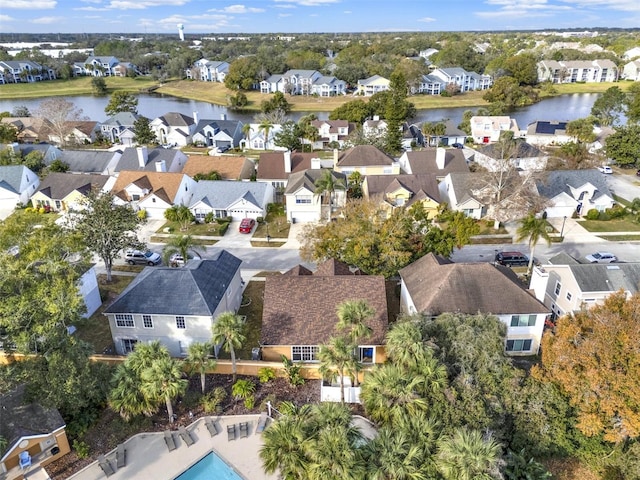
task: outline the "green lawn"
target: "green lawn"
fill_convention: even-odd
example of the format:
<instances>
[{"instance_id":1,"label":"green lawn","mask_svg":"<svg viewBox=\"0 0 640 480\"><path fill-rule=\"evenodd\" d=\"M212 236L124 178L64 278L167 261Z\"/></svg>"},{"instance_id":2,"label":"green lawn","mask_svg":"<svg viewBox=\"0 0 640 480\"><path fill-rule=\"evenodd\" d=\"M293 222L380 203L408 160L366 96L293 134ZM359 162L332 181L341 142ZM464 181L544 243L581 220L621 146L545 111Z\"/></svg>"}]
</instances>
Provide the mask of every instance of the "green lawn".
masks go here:
<instances>
[{"instance_id":1,"label":"green lawn","mask_svg":"<svg viewBox=\"0 0 640 480\"><path fill-rule=\"evenodd\" d=\"M272 239L287 239L289 235L290 225L287 221L285 215L280 215L272 213L269 213L265 219L265 222L258 224L254 232L253 237L258 238L266 238L267 232Z\"/></svg>"},{"instance_id":2,"label":"green lawn","mask_svg":"<svg viewBox=\"0 0 640 480\"><path fill-rule=\"evenodd\" d=\"M92 316L87 319L83 319L76 324L77 330L75 334L78 338L85 341L93 346L94 352L99 354L103 353L105 349L112 346L112 338L108 320L103 314L104 309L118 296L135 277L131 276L121 276L113 274L111 283L106 283L106 275L98 275L98 281L100 293L103 304Z\"/></svg>"},{"instance_id":3,"label":"green lawn","mask_svg":"<svg viewBox=\"0 0 640 480\"><path fill-rule=\"evenodd\" d=\"M262 312L265 282L261 281L250 281L247 285L244 291L242 305L238 312L239 315L246 316L245 331L246 339L241 348L237 353L237 357L245 360L251 358L251 349L259 346L259 341L262 324ZM230 358L228 353L222 351L220 355L223 358Z\"/></svg>"},{"instance_id":4,"label":"green lawn","mask_svg":"<svg viewBox=\"0 0 640 480\"><path fill-rule=\"evenodd\" d=\"M189 225L185 231L181 231L181 225L177 222L167 222L155 232L158 233L166 233L165 230L167 228L171 229L170 232L175 235L210 236L223 236L227 229L229 224L227 223L220 224L215 222L209 224L201 223L196 223Z\"/></svg>"},{"instance_id":5,"label":"green lawn","mask_svg":"<svg viewBox=\"0 0 640 480\"><path fill-rule=\"evenodd\" d=\"M587 230L591 232L640 232L640 224L635 221L630 217L625 217L625 218L606 220L608 221L594 220L586 220L578 221L579 224Z\"/></svg>"},{"instance_id":6,"label":"green lawn","mask_svg":"<svg viewBox=\"0 0 640 480\"><path fill-rule=\"evenodd\" d=\"M59 96L88 95L93 94L93 90L90 77L79 77L68 80L57 80L29 83L8 84L4 85L0 89L0 100L33 98ZM135 93L153 86L157 85L157 82L147 77L138 77L134 79L126 77L106 77L105 80L109 94L117 90L123 90Z\"/></svg>"}]
</instances>

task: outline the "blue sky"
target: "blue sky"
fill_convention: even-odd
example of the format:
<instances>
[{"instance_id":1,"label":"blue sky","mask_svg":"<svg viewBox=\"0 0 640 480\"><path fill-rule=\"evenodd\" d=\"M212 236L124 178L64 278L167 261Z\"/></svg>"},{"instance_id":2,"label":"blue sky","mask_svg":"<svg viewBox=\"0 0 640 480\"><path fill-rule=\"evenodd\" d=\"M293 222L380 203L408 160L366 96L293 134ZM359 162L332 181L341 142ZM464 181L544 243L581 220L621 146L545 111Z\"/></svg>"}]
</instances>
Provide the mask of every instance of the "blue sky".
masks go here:
<instances>
[{"instance_id":1,"label":"blue sky","mask_svg":"<svg viewBox=\"0 0 640 480\"><path fill-rule=\"evenodd\" d=\"M343 32L427 31L545 29L591 28L604 27L636 28L640 26L640 0L261 0L255 1L223 0L0 0L0 32L49 32L150 33L154 32L177 33L177 24L184 24L185 33Z\"/></svg>"}]
</instances>

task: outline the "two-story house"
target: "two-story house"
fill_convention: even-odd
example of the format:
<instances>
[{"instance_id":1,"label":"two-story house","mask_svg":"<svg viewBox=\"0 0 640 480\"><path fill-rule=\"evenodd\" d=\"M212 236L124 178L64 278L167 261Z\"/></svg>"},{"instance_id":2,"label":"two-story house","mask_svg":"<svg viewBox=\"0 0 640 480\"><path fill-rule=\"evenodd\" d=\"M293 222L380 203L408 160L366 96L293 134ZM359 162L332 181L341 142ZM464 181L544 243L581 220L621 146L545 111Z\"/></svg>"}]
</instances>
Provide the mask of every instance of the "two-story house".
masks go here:
<instances>
[{"instance_id":1,"label":"two-story house","mask_svg":"<svg viewBox=\"0 0 640 480\"><path fill-rule=\"evenodd\" d=\"M389 90L391 81L379 75L374 75L365 79L358 80L357 85L357 89L356 94L363 96L371 96L375 94L380 92Z\"/></svg>"},{"instance_id":2,"label":"two-story house","mask_svg":"<svg viewBox=\"0 0 640 480\"><path fill-rule=\"evenodd\" d=\"M229 63L224 61L213 61L203 58L204 59L197 60L192 67L186 69L185 73L187 78L189 79L212 82L223 82L229 70Z\"/></svg>"},{"instance_id":3,"label":"two-story house","mask_svg":"<svg viewBox=\"0 0 640 480\"><path fill-rule=\"evenodd\" d=\"M520 133L518 125L516 120L508 116L472 116L470 120L471 133L474 143L479 144L486 144L499 141L503 132L511 131L515 137L519 137Z\"/></svg>"},{"instance_id":4,"label":"two-story house","mask_svg":"<svg viewBox=\"0 0 640 480\"><path fill-rule=\"evenodd\" d=\"M31 197L36 191L40 183L39 177L32 171L24 165L7 165L5 166L0 166L0 210L5 211L12 211L19 204L26 205Z\"/></svg>"},{"instance_id":5,"label":"two-story house","mask_svg":"<svg viewBox=\"0 0 640 480\"><path fill-rule=\"evenodd\" d=\"M0 62L0 83L19 83L24 82L29 83L38 81L55 79L55 70L30 60L5 60Z\"/></svg>"},{"instance_id":6,"label":"two-story house","mask_svg":"<svg viewBox=\"0 0 640 480\"><path fill-rule=\"evenodd\" d=\"M260 89L261 93L273 93L278 92L287 93L293 95L308 95L312 94L312 87L315 81L323 77L321 73L315 70L308 70L294 69L288 71L283 74L272 75L268 78L260 82Z\"/></svg>"},{"instance_id":7,"label":"two-story house","mask_svg":"<svg viewBox=\"0 0 640 480\"><path fill-rule=\"evenodd\" d=\"M192 137L193 144L219 148L236 148L240 147L240 143L244 137L243 130L243 123L238 120L227 120L225 114L221 120L209 120L207 119L197 120ZM198 116L194 115L194 122Z\"/></svg>"},{"instance_id":8,"label":"two-story house","mask_svg":"<svg viewBox=\"0 0 640 480\"><path fill-rule=\"evenodd\" d=\"M618 80L618 70L616 64L607 58L602 60L583 60L567 61L543 60L537 63L538 77L538 82L543 82L548 81L552 83L568 83L583 82L587 83L602 82L614 82Z\"/></svg>"},{"instance_id":9,"label":"two-story house","mask_svg":"<svg viewBox=\"0 0 640 480\"><path fill-rule=\"evenodd\" d=\"M126 146L132 146L135 138L134 129L135 122L140 116L130 112L119 112L101 123L100 129L102 136L112 143L120 143Z\"/></svg>"},{"instance_id":10,"label":"two-story house","mask_svg":"<svg viewBox=\"0 0 640 480\"><path fill-rule=\"evenodd\" d=\"M408 208L417 203L421 204L427 216L433 218L437 213L440 202L440 195L435 174L402 174L398 175L365 175L362 185L363 197L380 203L389 213L398 208Z\"/></svg>"},{"instance_id":11,"label":"two-story house","mask_svg":"<svg viewBox=\"0 0 640 480\"><path fill-rule=\"evenodd\" d=\"M318 140L312 144L312 149L322 149L334 147L337 145L341 147L343 146L350 133L355 129L355 125L345 120L314 120L310 124L318 130Z\"/></svg>"},{"instance_id":12,"label":"two-story house","mask_svg":"<svg viewBox=\"0 0 640 480\"><path fill-rule=\"evenodd\" d=\"M220 250L212 259L191 261L181 268L158 266L145 268L104 312L109 322L116 353L122 356L130 353L138 342L158 341L167 347L173 357L185 356L191 342L210 342L212 328L218 316L226 312L236 312L240 305L242 296L242 281L239 269L242 261L225 250Z\"/></svg>"},{"instance_id":13,"label":"two-story house","mask_svg":"<svg viewBox=\"0 0 640 480\"><path fill-rule=\"evenodd\" d=\"M510 355L534 355L538 353L545 322L550 313L550 309L522 287L517 277L508 267L496 266L489 263L456 263L431 253L400 270L401 282L401 310L409 314L418 313L436 318L441 313L459 313L473 315L480 313L494 315L506 325L505 352Z\"/></svg>"},{"instance_id":14,"label":"two-story house","mask_svg":"<svg viewBox=\"0 0 640 480\"><path fill-rule=\"evenodd\" d=\"M461 149L456 149L440 147L435 148L430 147L419 150L404 152L398 161L403 172L409 174L430 174L435 176L436 180L441 181L450 173L469 173L469 168L466 159Z\"/></svg>"},{"instance_id":15,"label":"two-story house","mask_svg":"<svg viewBox=\"0 0 640 480\"><path fill-rule=\"evenodd\" d=\"M196 127L196 123L193 118L181 113L174 112L170 112L151 121L149 125L151 129L156 135L157 139L160 144L172 144L178 146L185 146L192 143L192 136Z\"/></svg>"},{"instance_id":16,"label":"two-story house","mask_svg":"<svg viewBox=\"0 0 640 480\"><path fill-rule=\"evenodd\" d=\"M311 94L320 96L321 97L328 97L342 95L346 94L347 83L344 81L339 79L334 76L323 76L314 80L311 86Z\"/></svg>"},{"instance_id":17,"label":"two-story house","mask_svg":"<svg viewBox=\"0 0 640 480\"><path fill-rule=\"evenodd\" d=\"M114 76L114 68L120 63L118 59L112 56L90 56L83 62L78 62L74 64L74 73L77 75L104 76Z\"/></svg>"},{"instance_id":18,"label":"two-story house","mask_svg":"<svg viewBox=\"0 0 640 480\"><path fill-rule=\"evenodd\" d=\"M314 222L329 218L332 211L345 205L346 201L346 190L347 180L344 174L321 168L321 160L315 157L311 161L312 168L290 174L284 194L288 222L295 223ZM316 183L329 171L335 183L345 186L345 188L337 188L332 192L319 192Z\"/></svg>"},{"instance_id":19,"label":"two-story house","mask_svg":"<svg viewBox=\"0 0 640 480\"><path fill-rule=\"evenodd\" d=\"M363 175L396 175L400 173L400 168L399 164L396 160L372 145L358 145L341 152L334 150L334 171L348 175L356 171Z\"/></svg>"},{"instance_id":20,"label":"two-story house","mask_svg":"<svg viewBox=\"0 0 640 480\"><path fill-rule=\"evenodd\" d=\"M440 78L434 75L428 74L430 75L424 75L422 76L418 85L412 92L413 93L432 95L440 95L444 89L446 83Z\"/></svg>"},{"instance_id":21,"label":"two-story house","mask_svg":"<svg viewBox=\"0 0 640 480\"><path fill-rule=\"evenodd\" d=\"M459 67L453 67L449 68L435 68L431 73L432 76L438 78L446 85L456 85L462 93L463 92L478 90L485 90L491 87L492 83L492 78L488 75L480 75L474 72L468 72L464 69Z\"/></svg>"}]
</instances>

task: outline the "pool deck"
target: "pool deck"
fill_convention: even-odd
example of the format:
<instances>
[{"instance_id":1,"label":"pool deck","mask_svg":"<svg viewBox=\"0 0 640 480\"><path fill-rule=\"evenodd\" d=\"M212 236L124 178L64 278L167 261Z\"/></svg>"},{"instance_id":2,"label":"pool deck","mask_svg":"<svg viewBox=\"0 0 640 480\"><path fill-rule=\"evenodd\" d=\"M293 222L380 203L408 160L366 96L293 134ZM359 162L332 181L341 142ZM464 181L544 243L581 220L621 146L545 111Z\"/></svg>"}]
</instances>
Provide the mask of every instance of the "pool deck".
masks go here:
<instances>
[{"instance_id":1,"label":"pool deck","mask_svg":"<svg viewBox=\"0 0 640 480\"><path fill-rule=\"evenodd\" d=\"M163 432L145 433L137 434L123 443L126 453L126 465L116 470L116 448L105 456L115 472L109 476L110 480L140 479L173 480L212 450L246 480L278 480L278 475L268 475L263 471L259 451L263 444L261 434L256 432L259 415L243 415L237 416L203 417L186 427L195 442L191 446L187 446L176 429L172 430L176 448L172 452L168 449ZM69 478L76 480L104 480L106 476L97 460ZM238 426L240 422L249 422L249 435L245 438L241 438ZM207 419L216 422L218 434L212 437L209 432L205 423ZM236 425L236 440L228 440L227 425Z\"/></svg>"}]
</instances>

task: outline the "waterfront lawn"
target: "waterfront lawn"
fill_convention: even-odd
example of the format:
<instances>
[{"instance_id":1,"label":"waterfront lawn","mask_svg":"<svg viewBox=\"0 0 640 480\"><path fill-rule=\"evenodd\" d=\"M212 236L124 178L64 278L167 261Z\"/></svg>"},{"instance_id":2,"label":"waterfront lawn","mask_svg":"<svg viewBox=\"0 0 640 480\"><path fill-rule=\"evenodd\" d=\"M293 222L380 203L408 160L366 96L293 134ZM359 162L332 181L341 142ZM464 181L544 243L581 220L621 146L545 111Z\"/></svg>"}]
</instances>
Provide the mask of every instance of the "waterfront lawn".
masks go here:
<instances>
[{"instance_id":1,"label":"waterfront lawn","mask_svg":"<svg viewBox=\"0 0 640 480\"><path fill-rule=\"evenodd\" d=\"M59 96L88 95L93 94L93 89L91 83L91 77L78 77L67 80L56 80L28 83L8 84L0 86L0 100L35 98ZM134 78L124 77L106 77L105 80L107 87L108 93L121 90L135 93L153 86L157 85L158 82L148 77L138 77Z\"/></svg>"}]
</instances>

